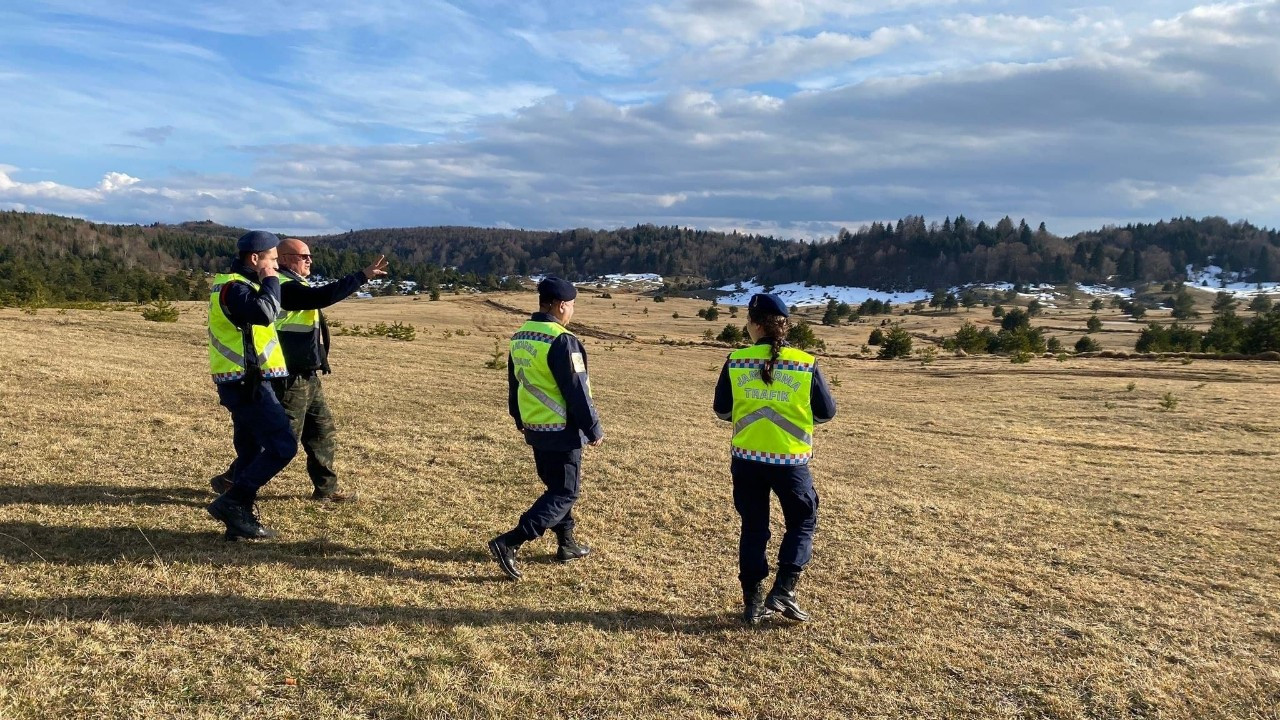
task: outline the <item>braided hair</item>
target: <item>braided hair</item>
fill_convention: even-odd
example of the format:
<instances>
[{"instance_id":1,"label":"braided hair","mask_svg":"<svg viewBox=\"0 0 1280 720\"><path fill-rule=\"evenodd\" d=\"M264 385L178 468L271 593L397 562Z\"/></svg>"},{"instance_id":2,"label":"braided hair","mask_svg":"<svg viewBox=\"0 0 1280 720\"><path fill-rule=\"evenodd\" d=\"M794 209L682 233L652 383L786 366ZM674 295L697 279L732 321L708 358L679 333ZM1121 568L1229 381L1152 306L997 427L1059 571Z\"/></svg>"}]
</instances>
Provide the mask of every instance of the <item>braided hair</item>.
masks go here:
<instances>
[{"instance_id":1,"label":"braided hair","mask_svg":"<svg viewBox=\"0 0 1280 720\"><path fill-rule=\"evenodd\" d=\"M770 340L771 348L770 356L761 370L761 379L767 385L772 384L774 368L778 359L780 350L785 341L790 325L789 319L781 315L767 313L763 310L755 308L748 308L748 319L762 328L765 337Z\"/></svg>"}]
</instances>

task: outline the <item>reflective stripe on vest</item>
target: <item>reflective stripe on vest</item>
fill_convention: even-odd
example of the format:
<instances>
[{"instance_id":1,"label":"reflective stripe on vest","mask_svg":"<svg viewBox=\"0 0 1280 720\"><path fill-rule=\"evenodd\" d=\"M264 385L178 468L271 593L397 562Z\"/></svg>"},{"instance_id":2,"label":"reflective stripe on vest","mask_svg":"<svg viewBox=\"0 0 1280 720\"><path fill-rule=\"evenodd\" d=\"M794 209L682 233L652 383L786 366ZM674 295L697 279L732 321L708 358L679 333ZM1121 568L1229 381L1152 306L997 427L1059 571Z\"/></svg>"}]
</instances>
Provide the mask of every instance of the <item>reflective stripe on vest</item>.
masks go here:
<instances>
[{"instance_id":1,"label":"reflective stripe on vest","mask_svg":"<svg viewBox=\"0 0 1280 720\"><path fill-rule=\"evenodd\" d=\"M208 334L208 352L211 374L215 383L224 383L240 380L245 376L246 364L244 356L245 344L245 335L225 314L221 301L221 292L224 285L234 282L243 282L257 291L261 286L238 274L223 274L216 277L211 292L210 300ZM257 364L263 378L282 378L288 375L283 354L274 325L251 325L251 332Z\"/></svg>"},{"instance_id":2,"label":"reflective stripe on vest","mask_svg":"<svg viewBox=\"0 0 1280 720\"><path fill-rule=\"evenodd\" d=\"M278 332L312 333L320 329L320 313L318 309L285 312L277 318L275 325ZM306 280L296 280L283 273L279 276L282 286L288 282L299 282L305 287L311 287Z\"/></svg>"},{"instance_id":3,"label":"reflective stripe on vest","mask_svg":"<svg viewBox=\"0 0 1280 720\"><path fill-rule=\"evenodd\" d=\"M765 385L760 375L768 360L771 350L770 345L754 345L734 352L729 358L728 365L733 401L733 435L731 452L734 457L770 464L795 465L808 463L812 453L814 425L811 404L814 357L797 349L785 346L780 348L773 375L773 383Z\"/></svg>"},{"instance_id":4,"label":"reflective stripe on vest","mask_svg":"<svg viewBox=\"0 0 1280 720\"><path fill-rule=\"evenodd\" d=\"M550 370L547 358L552 342L567 331L559 324L529 320L511 337L510 352L514 372L519 384L517 394L521 423L526 430L537 432L561 431L567 429L567 414L564 397Z\"/></svg>"}]
</instances>

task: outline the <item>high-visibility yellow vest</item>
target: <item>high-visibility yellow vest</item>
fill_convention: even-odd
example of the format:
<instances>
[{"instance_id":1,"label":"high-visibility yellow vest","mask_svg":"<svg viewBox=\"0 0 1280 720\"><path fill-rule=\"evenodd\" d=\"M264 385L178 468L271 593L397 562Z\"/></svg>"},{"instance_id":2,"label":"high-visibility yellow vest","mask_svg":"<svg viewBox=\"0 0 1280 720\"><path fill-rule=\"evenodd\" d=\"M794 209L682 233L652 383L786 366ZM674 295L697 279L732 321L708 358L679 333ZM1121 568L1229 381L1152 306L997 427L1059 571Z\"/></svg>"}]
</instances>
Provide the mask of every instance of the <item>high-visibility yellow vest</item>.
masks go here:
<instances>
[{"instance_id":1,"label":"high-visibility yellow vest","mask_svg":"<svg viewBox=\"0 0 1280 720\"><path fill-rule=\"evenodd\" d=\"M211 290L208 331L209 347L208 352L212 377L215 383L226 383L243 379L246 371L244 355L246 348L245 333L228 318L221 302L221 290L226 283L243 282L257 291L260 285L239 274L231 273L217 275ZM256 355L262 378L278 378L287 377L288 373L276 329L273 325L252 325L250 332L253 344L252 352Z\"/></svg>"},{"instance_id":2,"label":"high-visibility yellow vest","mask_svg":"<svg viewBox=\"0 0 1280 720\"><path fill-rule=\"evenodd\" d=\"M548 362L548 354L554 339L569 332L558 323L529 320L511 337L510 348L512 368L519 385L517 396L522 425L527 430L538 432L563 431L567 426L567 413L564 396L551 372Z\"/></svg>"},{"instance_id":3,"label":"high-visibility yellow vest","mask_svg":"<svg viewBox=\"0 0 1280 720\"><path fill-rule=\"evenodd\" d=\"M318 331L320 327L320 311L316 309L283 312L277 319L275 325L278 332L292 332L308 334ZM282 273L278 276L282 286L286 283L296 281L291 277ZM306 280L295 280L306 287L310 287Z\"/></svg>"},{"instance_id":4,"label":"high-visibility yellow vest","mask_svg":"<svg viewBox=\"0 0 1280 720\"><path fill-rule=\"evenodd\" d=\"M733 422L732 455L737 458L778 465L796 465L808 463L812 454L814 421L811 405L811 394L815 357L792 347L781 347L774 367L772 384L765 385L759 374L770 356L771 348L768 344L757 344L731 353L728 368L733 400L732 418Z\"/></svg>"}]
</instances>

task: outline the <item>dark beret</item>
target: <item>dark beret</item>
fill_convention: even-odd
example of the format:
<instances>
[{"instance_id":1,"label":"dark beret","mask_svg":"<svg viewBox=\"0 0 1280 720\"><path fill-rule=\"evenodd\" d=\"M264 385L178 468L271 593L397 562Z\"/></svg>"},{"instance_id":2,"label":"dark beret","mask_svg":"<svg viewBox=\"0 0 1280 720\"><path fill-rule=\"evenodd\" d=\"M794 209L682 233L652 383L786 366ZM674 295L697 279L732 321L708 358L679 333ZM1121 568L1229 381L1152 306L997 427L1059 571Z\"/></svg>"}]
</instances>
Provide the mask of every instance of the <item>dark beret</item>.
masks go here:
<instances>
[{"instance_id":1,"label":"dark beret","mask_svg":"<svg viewBox=\"0 0 1280 720\"><path fill-rule=\"evenodd\" d=\"M241 236L237 242L237 253L264 252L279 245L280 241L278 237L272 233L264 231L250 231Z\"/></svg>"},{"instance_id":2,"label":"dark beret","mask_svg":"<svg viewBox=\"0 0 1280 720\"><path fill-rule=\"evenodd\" d=\"M789 317L789 312L787 306L783 300L775 294L768 294L760 293L752 296L748 306L749 310L753 310L766 315L779 315L783 317Z\"/></svg>"},{"instance_id":3,"label":"dark beret","mask_svg":"<svg viewBox=\"0 0 1280 720\"><path fill-rule=\"evenodd\" d=\"M548 276L539 282L537 286L540 302L559 301L571 301L576 298L577 290L575 286L567 281L556 277Z\"/></svg>"}]
</instances>

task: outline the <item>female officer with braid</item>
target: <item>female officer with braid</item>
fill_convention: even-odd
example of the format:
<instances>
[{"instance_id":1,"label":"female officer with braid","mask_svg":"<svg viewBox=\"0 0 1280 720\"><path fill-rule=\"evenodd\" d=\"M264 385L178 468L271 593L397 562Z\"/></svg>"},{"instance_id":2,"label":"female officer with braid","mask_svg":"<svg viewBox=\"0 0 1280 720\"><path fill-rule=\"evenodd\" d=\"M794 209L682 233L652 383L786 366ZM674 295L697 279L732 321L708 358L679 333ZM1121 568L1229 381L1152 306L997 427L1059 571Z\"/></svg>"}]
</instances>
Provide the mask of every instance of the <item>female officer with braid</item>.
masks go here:
<instances>
[{"instance_id":1,"label":"female officer with braid","mask_svg":"<svg viewBox=\"0 0 1280 720\"><path fill-rule=\"evenodd\" d=\"M809 618L797 602L795 590L801 574L810 559L819 501L808 466L812 452L814 424L832 420L836 411L835 402L813 356L789 346L785 340L789 326L787 306L774 294L755 294L749 302L747 330L754 344L731 354L723 367L715 392L714 410L721 419L733 422L731 465L734 505L741 518L739 553L739 577L743 590L745 623L755 625L776 612L790 619L803 622ZM785 520L785 532L779 550L777 577L766 598L761 585L770 572L766 554L769 537L770 491L778 496Z\"/></svg>"}]
</instances>

